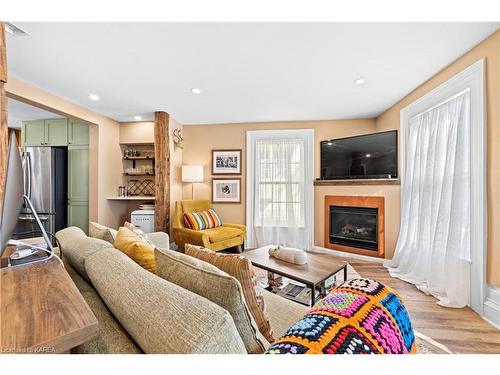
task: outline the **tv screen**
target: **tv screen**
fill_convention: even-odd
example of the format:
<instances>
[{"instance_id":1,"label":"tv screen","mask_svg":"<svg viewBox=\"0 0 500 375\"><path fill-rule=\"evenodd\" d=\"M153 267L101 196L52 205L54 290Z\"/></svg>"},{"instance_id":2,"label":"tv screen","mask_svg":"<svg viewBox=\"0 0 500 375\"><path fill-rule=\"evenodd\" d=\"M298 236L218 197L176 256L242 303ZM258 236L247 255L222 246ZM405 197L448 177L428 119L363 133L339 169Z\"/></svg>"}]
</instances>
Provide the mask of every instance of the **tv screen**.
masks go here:
<instances>
[{"instance_id":1,"label":"tv screen","mask_svg":"<svg viewBox=\"0 0 500 375\"><path fill-rule=\"evenodd\" d=\"M344 179L397 178L398 169L397 160L397 130L385 132L370 134L326 141L321 141L321 179L326 180Z\"/></svg>"}]
</instances>

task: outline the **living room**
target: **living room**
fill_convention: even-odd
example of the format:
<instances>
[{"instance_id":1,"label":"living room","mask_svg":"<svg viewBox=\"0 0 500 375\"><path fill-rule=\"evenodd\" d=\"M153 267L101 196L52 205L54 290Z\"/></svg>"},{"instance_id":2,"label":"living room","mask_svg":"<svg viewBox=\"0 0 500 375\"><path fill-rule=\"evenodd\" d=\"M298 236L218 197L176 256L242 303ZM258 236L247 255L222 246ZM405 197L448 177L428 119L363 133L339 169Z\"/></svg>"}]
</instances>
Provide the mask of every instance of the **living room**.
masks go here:
<instances>
[{"instance_id":1,"label":"living room","mask_svg":"<svg viewBox=\"0 0 500 375\"><path fill-rule=\"evenodd\" d=\"M500 354L500 37L499 22L486 19L446 22L329 22L45 22L43 18L21 23L13 13L1 23L2 78L1 257L2 353L72 353L78 359L84 354L234 354L335 353ZM62 206L52 212L39 203L46 197L56 197ZM51 150L53 162L41 163L38 155ZM57 302L58 309L44 309L49 300Z\"/></svg>"}]
</instances>

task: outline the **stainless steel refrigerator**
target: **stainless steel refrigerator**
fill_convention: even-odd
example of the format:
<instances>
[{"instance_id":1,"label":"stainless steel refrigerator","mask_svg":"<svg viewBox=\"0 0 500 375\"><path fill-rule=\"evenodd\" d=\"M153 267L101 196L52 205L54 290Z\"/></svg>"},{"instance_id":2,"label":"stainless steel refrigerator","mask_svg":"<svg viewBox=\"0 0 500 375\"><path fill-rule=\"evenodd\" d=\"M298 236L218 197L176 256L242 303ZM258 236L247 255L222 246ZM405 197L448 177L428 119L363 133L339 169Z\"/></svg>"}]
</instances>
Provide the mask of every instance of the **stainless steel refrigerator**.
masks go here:
<instances>
[{"instance_id":1,"label":"stainless steel refrigerator","mask_svg":"<svg viewBox=\"0 0 500 375\"><path fill-rule=\"evenodd\" d=\"M64 147L24 147L22 151L24 175L24 187L25 195L29 197L46 231L52 233L64 228L67 226L67 149ZM18 239L30 237L39 230L31 211L28 207L23 206L13 237Z\"/></svg>"}]
</instances>

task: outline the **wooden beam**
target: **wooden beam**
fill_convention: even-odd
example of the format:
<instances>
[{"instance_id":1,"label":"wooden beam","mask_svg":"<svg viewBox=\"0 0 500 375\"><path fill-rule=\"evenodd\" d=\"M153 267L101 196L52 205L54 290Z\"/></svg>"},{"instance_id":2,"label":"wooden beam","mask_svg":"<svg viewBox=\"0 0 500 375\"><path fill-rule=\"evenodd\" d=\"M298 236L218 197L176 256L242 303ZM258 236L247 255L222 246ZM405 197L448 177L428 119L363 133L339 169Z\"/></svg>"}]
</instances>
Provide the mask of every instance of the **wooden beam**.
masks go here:
<instances>
[{"instance_id":1,"label":"wooden beam","mask_svg":"<svg viewBox=\"0 0 500 375\"><path fill-rule=\"evenodd\" d=\"M155 207L155 231L161 231L169 233L170 215L170 161L169 138L169 114L165 112L155 112L154 136L155 146L155 194L156 198Z\"/></svg>"},{"instance_id":2,"label":"wooden beam","mask_svg":"<svg viewBox=\"0 0 500 375\"><path fill-rule=\"evenodd\" d=\"M8 134L7 111L7 99L4 85L7 81L7 57L5 35L4 23L0 21L0 213L2 208L4 192L6 171L7 167L8 147Z\"/></svg>"}]
</instances>

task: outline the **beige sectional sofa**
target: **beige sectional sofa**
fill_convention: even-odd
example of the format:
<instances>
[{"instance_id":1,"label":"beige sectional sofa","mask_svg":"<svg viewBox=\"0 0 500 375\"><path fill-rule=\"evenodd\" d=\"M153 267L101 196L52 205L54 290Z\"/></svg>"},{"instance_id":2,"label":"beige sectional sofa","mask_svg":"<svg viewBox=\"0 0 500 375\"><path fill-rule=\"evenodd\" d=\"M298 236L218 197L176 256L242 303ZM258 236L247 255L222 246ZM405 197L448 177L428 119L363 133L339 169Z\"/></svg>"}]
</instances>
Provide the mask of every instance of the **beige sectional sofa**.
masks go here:
<instances>
[{"instance_id":1,"label":"beige sectional sofa","mask_svg":"<svg viewBox=\"0 0 500 375\"><path fill-rule=\"evenodd\" d=\"M64 261L73 280L99 321L99 335L94 339L76 348L71 352L78 353L225 353L246 354L247 352L230 313L211 301L143 269L107 241L88 237L79 228L72 227L59 231L56 235L60 243ZM271 325L276 337L280 337L288 328L302 318L306 311L305 307L263 290ZM158 248L167 248L170 241L166 233L154 233L147 236ZM266 347L271 344L264 342Z\"/></svg>"}]
</instances>

